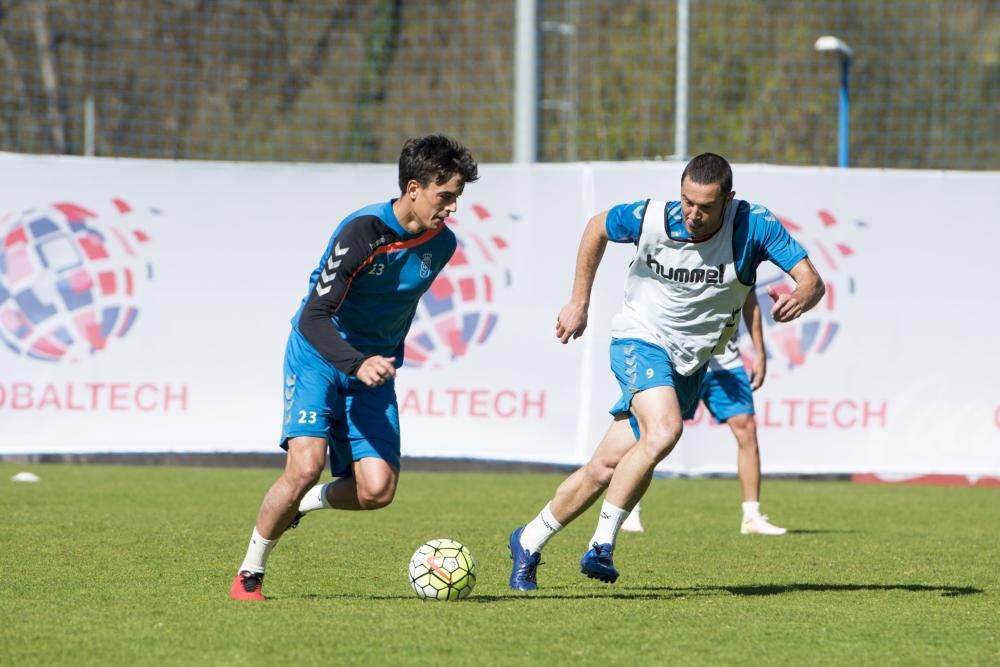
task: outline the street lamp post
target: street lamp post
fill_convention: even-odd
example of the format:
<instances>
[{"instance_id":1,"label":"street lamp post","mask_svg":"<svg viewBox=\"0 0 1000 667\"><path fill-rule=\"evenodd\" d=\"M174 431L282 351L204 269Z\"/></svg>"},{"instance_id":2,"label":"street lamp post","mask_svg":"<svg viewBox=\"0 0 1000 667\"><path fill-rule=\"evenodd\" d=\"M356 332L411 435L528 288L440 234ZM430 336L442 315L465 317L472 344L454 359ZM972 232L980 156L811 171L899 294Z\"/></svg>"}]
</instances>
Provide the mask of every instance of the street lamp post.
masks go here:
<instances>
[{"instance_id":1,"label":"street lamp post","mask_svg":"<svg viewBox=\"0 0 1000 667\"><path fill-rule=\"evenodd\" d=\"M838 135L838 166L844 168L848 167L849 161L849 71L853 53L851 48L842 40L834 36L826 35L817 39L814 46L817 51L838 53L841 64L841 78L839 94Z\"/></svg>"}]
</instances>

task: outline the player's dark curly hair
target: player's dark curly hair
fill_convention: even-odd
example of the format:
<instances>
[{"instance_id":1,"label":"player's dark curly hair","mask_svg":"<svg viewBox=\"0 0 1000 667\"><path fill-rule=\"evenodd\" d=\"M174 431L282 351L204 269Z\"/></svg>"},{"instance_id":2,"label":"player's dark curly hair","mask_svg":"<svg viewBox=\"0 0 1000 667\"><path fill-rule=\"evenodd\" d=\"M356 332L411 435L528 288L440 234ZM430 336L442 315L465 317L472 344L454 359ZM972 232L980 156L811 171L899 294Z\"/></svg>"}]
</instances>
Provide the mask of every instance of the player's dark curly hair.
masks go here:
<instances>
[{"instance_id":1,"label":"player's dark curly hair","mask_svg":"<svg viewBox=\"0 0 1000 667\"><path fill-rule=\"evenodd\" d=\"M686 178L690 178L692 182L704 185L719 184L724 197L732 191L733 179L731 166L726 159L716 154L707 152L694 157L686 166L681 177L681 183Z\"/></svg>"},{"instance_id":2,"label":"player's dark curly hair","mask_svg":"<svg viewBox=\"0 0 1000 667\"><path fill-rule=\"evenodd\" d=\"M478 167L469 150L462 144L443 135L428 135L406 141L402 149L399 160L399 186L401 192L405 191L407 183L411 180L417 181L422 187L426 187L432 180L439 185L445 183L455 174L459 174L465 184L478 180Z\"/></svg>"}]
</instances>

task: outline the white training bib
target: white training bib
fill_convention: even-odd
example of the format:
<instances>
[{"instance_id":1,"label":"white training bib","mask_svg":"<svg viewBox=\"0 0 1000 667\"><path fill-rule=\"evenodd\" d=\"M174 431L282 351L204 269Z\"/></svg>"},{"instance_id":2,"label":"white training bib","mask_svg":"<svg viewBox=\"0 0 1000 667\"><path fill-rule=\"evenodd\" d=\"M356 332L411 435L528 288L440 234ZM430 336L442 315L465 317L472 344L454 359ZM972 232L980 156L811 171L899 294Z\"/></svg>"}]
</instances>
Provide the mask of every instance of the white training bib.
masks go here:
<instances>
[{"instance_id":1,"label":"white training bib","mask_svg":"<svg viewBox=\"0 0 1000 667\"><path fill-rule=\"evenodd\" d=\"M727 208L721 228L710 238L704 241L675 240L669 237L665 202L648 201L644 215L635 258L626 277L624 303L621 311L612 319L612 337L617 338L637 338L665 348L670 354L675 370L685 376L693 374L712 356L723 351L737 329L742 308L751 287L738 281L733 250L733 220L741 202L734 199Z\"/></svg>"},{"instance_id":2,"label":"white training bib","mask_svg":"<svg viewBox=\"0 0 1000 667\"><path fill-rule=\"evenodd\" d=\"M722 352L716 354L709 359L709 371L719 371L724 370L729 371L741 368L745 368L742 357L739 350L738 334L734 334L727 344Z\"/></svg>"}]
</instances>

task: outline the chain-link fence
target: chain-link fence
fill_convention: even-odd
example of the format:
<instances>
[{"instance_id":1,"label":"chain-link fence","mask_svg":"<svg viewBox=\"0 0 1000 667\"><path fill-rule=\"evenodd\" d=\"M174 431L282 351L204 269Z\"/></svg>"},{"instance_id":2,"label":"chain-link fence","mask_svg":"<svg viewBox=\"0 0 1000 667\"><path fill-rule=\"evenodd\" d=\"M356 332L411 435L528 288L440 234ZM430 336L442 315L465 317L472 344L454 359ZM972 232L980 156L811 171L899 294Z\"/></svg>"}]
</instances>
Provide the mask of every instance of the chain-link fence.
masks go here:
<instances>
[{"instance_id":1,"label":"chain-link fence","mask_svg":"<svg viewBox=\"0 0 1000 667\"><path fill-rule=\"evenodd\" d=\"M468 144L482 162L510 162L514 143L515 0L0 0L0 150L163 158L306 161L394 161L404 138L432 131L448 133ZM690 3L688 152L718 151L739 162L834 165L837 159L839 66L835 57L812 48L817 36L835 34L853 48L850 88L850 150L852 166L1000 170L1000 4L996 0L703 0ZM677 12L674 0L538 0L540 100L538 158L546 161L643 159L674 153Z\"/></svg>"}]
</instances>

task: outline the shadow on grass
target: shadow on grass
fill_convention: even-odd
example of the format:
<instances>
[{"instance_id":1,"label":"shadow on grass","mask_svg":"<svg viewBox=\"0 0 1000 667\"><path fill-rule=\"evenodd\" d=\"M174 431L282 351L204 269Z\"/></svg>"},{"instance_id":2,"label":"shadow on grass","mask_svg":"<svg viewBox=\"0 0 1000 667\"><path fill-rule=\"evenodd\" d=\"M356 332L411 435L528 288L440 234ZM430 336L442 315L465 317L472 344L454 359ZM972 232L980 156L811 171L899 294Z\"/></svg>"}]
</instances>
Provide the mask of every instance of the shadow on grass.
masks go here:
<instances>
[{"instance_id":1,"label":"shadow on grass","mask_svg":"<svg viewBox=\"0 0 1000 667\"><path fill-rule=\"evenodd\" d=\"M806 584L767 584L736 586L704 586L687 589L693 592L727 592L733 595L746 596L764 596L802 592L839 592L874 591L938 592L944 597L955 597L967 595L982 594L982 589L971 587L925 585L915 584ZM663 589L670 591L678 591L684 589Z\"/></svg>"},{"instance_id":2,"label":"shadow on grass","mask_svg":"<svg viewBox=\"0 0 1000 667\"><path fill-rule=\"evenodd\" d=\"M820 534L855 534L861 532L857 530L846 530L824 529L788 529L788 535L795 535Z\"/></svg>"},{"instance_id":3,"label":"shadow on grass","mask_svg":"<svg viewBox=\"0 0 1000 667\"><path fill-rule=\"evenodd\" d=\"M551 600L579 600L587 598L633 600L664 600L725 594L740 596L767 596L806 592L835 593L865 591L899 591L921 593L939 593L943 597L955 597L982 594L985 590L973 587L959 586L908 584L767 584L727 586L661 587L610 587L585 591L577 588L557 587L531 593L511 593L503 595L482 595L474 594L461 602L468 604L486 604L523 601L534 599ZM273 599L327 600L340 599L355 599L392 601L397 600L415 600L415 596L402 594L390 595L362 596L345 594L312 594L277 596Z\"/></svg>"}]
</instances>

